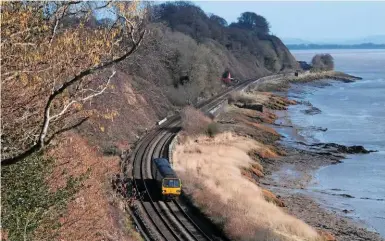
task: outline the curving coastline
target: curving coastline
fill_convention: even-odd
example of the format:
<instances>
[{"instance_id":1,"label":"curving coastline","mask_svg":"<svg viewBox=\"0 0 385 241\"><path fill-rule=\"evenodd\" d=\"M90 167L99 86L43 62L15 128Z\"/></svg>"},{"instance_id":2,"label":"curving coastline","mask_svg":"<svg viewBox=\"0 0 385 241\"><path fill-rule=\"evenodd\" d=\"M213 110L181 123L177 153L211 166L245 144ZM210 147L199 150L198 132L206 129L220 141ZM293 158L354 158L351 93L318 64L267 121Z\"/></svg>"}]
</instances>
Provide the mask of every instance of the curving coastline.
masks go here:
<instances>
[{"instance_id":1,"label":"curving coastline","mask_svg":"<svg viewBox=\"0 0 385 241\"><path fill-rule=\"evenodd\" d=\"M291 121L286 111L279 111L277 119L273 127L281 133L284 133L286 138L281 138L280 145L288 155L279 158L279 162L267 162L266 168L269 170L270 174L266 175L262 184L268 187L281 197L284 202L289 204L286 206L288 212L296 216L312 226L328 230L335 236L337 240L384 240L379 234L367 229L366 225L357 220L354 220L343 215L352 211L345 209L341 213L317 202L314 198L307 190L310 183L316 170L325 166L341 163L346 154L355 153L366 154L377 150L367 150L362 146L345 146L334 143L306 143L298 133L298 131ZM291 83L307 83L315 80L326 79L340 80L347 83L356 81L362 78L334 71L331 73L310 73L294 78L287 78L280 82L272 83L266 83L262 86L255 86L256 90L283 91L285 96ZM337 194L344 198L355 198L345 193L341 189L341 194ZM310 102L300 104L313 107ZM321 128L314 127L319 131L328 131ZM328 85L328 83L321 83L321 85ZM311 115L313 113L303 113Z\"/></svg>"},{"instance_id":2,"label":"curving coastline","mask_svg":"<svg viewBox=\"0 0 385 241\"><path fill-rule=\"evenodd\" d=\"M283 138L270 127L291 129L292 135L296 135L296 131L285 114L287 107L299 103L271 92L280 91L284 84L309 82L316 79L323 79L327 76L338 78L345 83L348 78L351 82L361 78L337 72L327 72L302 76L296 79L291 75L283 75L279 78L267 79L247 89L246 93L230 97L228 106L224 108L224 112L215 118L221 132L231 131L241 136L246 136L262 143L268 148L279 155L267 155L252 151L248 154L260 164L259 168L253 166L249 169L242 169L242 175L255 183L269 193L265 198L282 208L288 213L304 221L309 225L315 228L323 240L376 240L382 240L378 234L368 230L360 224L327 209L316 202L311 196L307 195L305 191L312 178L313 172L323 166L340 163L346 153L367 153L371 151L361 146L345 146L332 143L309 144L303 141L298 141L295 146L286 145L282 142ZM202 149L194 148L186 153L192 153L199 149L198 154L202 155ZM260 91L267 86L271 89L268 91ZM352 198L347 194L341 194L341 197ZM311 107L311 103L304 103L303 104ZM317 128L321 131L326 131L325 129Z\"/></svg>"},{"instance_id":3,"label":"curving coastline","mask_svg":"<svg viewBox=\"0 0 385 241\"><path fill-rule=\"evenodd\" d=\"M263 112L259 113L251 108L243 111L248 119L240 122L252 125L256 132L250 130L246 131L234 126L239 126L239 122L234 121L234 116L222 115L221 123L226 123L228 129L231 129L240 134L246 134L254 139L275 147L280 156L262 158L257 155L263 168L263 173L254 172L251 177L257 181L261 187L271 190L283 204L285 210L318 230L322 233L325 240L342 240L350 241L359 240L378 241L383 240L378 233L371 231L361 222L343 216L350 210L345 210L341 213L328 209L323 205L319 203L310 195L306 191L313 177L315 171L322 167L341 163L347 153L359 153L366 154L376 150L368 150L362 146L346 146L333 143L321 143L317 144L307 143L300 136L288 117L286 111L289 105L300 104L286 97L290 84L299 84L311 82L317 80L332 79L348 83L363 79L362 78L335 71L314 73L304 73L298 76L286 75L279 79L264 81L253 86L248 89L249 94L254 95L254 99L263 106ZM286 139L280 135L276 136L272 131L266 128L284 128L286 132ZM317 86L329 85L323 81L313 83ZM348 194L342 193L340 197L351 198ZM319 127L313 127L319 131L328 131ZM301 103L307 106L312 107L311 103ZM301 140L294 143L294 139ZM245 105L241 106L245 110Z\"/></svg>"}]
</instances>

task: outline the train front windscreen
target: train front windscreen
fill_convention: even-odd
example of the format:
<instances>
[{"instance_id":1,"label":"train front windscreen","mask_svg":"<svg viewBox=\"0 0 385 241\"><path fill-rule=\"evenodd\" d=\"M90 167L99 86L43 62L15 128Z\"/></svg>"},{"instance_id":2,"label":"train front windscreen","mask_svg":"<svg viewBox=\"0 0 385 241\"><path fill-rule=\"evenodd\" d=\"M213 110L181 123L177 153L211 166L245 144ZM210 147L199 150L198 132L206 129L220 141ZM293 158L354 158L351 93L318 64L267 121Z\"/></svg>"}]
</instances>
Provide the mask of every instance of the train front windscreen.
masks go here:
<instances>
[{"instance_id":1,"label":"train front windscreen","mask_svg":"<svg viewBox=\"0 0 385 241\"><path fill-rule=\"evenodd\" d=\"M163 182L163 186L169 188L176 188L180 187L180 180L178 179L164 179Z\"/></svg>"}]
</instances>

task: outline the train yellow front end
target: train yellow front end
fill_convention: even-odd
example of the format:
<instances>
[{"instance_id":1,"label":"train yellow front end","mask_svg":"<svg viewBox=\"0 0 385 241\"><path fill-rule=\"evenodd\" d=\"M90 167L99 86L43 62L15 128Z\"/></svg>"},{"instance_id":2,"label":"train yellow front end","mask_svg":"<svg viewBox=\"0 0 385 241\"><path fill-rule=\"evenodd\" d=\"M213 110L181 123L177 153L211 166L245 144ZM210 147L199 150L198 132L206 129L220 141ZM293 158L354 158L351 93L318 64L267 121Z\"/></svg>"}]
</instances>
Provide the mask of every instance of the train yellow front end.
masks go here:
<instances>
[{"instance_id":1,"label":"train yellow front end","mask_svg":"<svg viewBox=\"0 0 385 241\"><path fill-rule=\"evenodd\" d=\"M162 195L164 199L173 199L181 194L181 183L180 179L176 178L164 178L162 184Z\"/></svg>"},{"instance_id":2,"label":"train yellow front end","mask_svg":"<svg viewBox=\"0 0 385 241\"><path fill-rule=\"evenodd\" d=\"M170 163L169 163L168 159L164 158L154 158L152 164L152 171L153 177L156 181L159 192L163 200L173 200L181 194L181 190L182 186L181 181L176 175L172 168Z\"/></svg>"}]
</instances>

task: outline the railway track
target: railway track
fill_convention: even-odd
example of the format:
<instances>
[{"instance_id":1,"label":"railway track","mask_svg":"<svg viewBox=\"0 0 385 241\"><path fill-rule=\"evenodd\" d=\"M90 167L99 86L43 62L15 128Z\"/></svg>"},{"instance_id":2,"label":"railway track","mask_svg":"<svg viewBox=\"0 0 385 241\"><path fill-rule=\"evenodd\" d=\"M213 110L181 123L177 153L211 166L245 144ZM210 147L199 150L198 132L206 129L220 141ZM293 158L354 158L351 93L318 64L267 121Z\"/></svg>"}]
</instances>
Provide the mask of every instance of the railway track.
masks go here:
<instances>
[{"instance_id":1,"label":"railway track","mask_svg":"<svg viewBox=\"0 0 385 241\"><path fill-rule=\"evenodd\" d=\"M145 240L164 240L168 241L191 240L195 241L212 240L227 240L227 238L211 224L207 225L207 220L202 222L193 213L188 211L185 203L181 201L163 202L160 198L160 193L156 191L156 185L151 172L152 159L159 157L168 157L168 146L170 142L180 129L180 118L177 114L145 136L137 145L131 158L131 163L133 163L133 172L134 186L141 197L138 202L136 208L141 214L137 223ZM247 80L225 91L213 98L198 105L196 107L206 113L227 99L227 95L233 91L245 89L249 84L268 78L273 78L270 76L255 80Z\"/></svg>"}]
</instances>

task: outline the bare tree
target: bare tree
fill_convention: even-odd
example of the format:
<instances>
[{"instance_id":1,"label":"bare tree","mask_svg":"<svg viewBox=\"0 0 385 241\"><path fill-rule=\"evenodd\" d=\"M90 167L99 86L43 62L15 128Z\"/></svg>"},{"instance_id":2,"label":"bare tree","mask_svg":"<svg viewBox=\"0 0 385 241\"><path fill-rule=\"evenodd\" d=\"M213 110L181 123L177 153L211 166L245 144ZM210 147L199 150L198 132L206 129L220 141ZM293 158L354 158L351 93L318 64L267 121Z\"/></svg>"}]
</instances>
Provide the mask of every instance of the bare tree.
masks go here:
<instances>
[{"instance_id":1,"label":"bare tree","mask_svg":"<svg viewBox=\"0 0 385 241\"><path fill-rule=\"evenodd\" d=\"M96 112L89 103L87 108L82 107L93 98L102 94L107 90L116 73L114 66L134 53L139 47L145 35L145 20L146 8L141 7L139 1L127 2L84 2L80 1L54 2L8 2L2 3L1 10L2 19L1 24L1 44L2 56L1 60L2 110L2 124L1 137L2 165L12 164L36 151L43 149L56 135L79 125ZM113 15L113 22L107 26L89 25L94 13L99 10L108 11Z\"/></svg>"},{"instance_id":2,"label":"bare tree","mask_svg":"<svg viewBox=\"0 0 385 241\"><path fill-rule=\"evenodd\" d=\"M329 54L316 54L312 59L312 64L314 69L317 70L323 71L332 70L334 69L334 61L333 57Z\"/></svg>"},{"instance_id":3,"label":"bare tree","mask_svg":"<svg viewBox=\"0 0 385 241\"><path fill-rule=\"evenodd\" d=\"M212 122L208 117L207 117L200 111L191 106L187 106L181 111L182 129L190 136L196 136L200 134L204 134L207 130L208 125Z\"/></svg>"}]
</instances>

